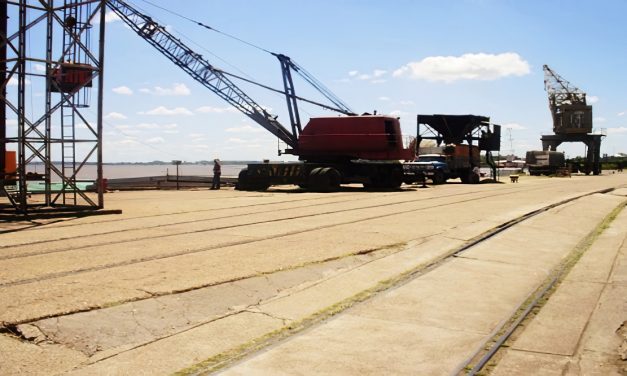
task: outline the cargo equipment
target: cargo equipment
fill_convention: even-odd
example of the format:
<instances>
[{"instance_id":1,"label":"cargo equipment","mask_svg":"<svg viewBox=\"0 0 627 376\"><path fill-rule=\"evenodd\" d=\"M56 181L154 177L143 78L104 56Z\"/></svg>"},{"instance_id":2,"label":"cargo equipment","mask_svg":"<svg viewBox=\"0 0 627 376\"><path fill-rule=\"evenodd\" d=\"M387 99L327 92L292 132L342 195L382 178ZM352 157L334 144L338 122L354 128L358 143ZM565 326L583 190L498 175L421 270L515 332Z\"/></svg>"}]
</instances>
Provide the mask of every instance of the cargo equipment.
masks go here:
<instances>
[{"instance_id":1,"label":"cargo equipment","mask_svg":"<svg viewBox=\"0 0 627 376\"><path fill-rule=\"evenodd\" d=\"M586 93L572 84L546 65L543 65L545 89L548 95L549 107L552 117L554 134L541 136L542 147L543 151L555 151L564 142L583 142L587 148L586 162L584 172L588 174L592 173L597 176L601 172L600 155L601 142L604 136L603 132L599 133L593 133L593 125L592 106L587 104Z\"/></svg>"},{"instance_id":2,"label":"cargo equipment","mask_svg":"<svg viewBox=\"0 0 627 376\"><path fill-rule=\"evenodd\" d=\"M460 178L463 183L479 183L479 176L476 171L480 164L480 151L486 151L486 161L491 168L493 176L497 176L497 167L491 152L500 150L501 125L491 124L489 117L473 115L417 115L417 140L418 144L423 140L432 140L438 145L434 148L418 148L419 153L414 160L404 163L405 182L410 183L429 179L435 184L441 184L452 178Z\"/></svg>"},{"instance_id":3,"label":"cargo equipment","mask_svg":"<svg viewBox=\"0 0 627 376\"><path fill-rule=\"evenodd\" d=\"M526 155L526 162L530 175L556 175L561 170L565 169L565 158L564 153L555 151L528 151Z\"/></svg>"},{"instance_id":4,"label":"cargo equipment","mask_svg":"<svg viewBox=\"0 0 627 376\"><path fill-rule=\"evenodd\" d=\"M412 162L408 162L404 163L405 183L419 182L423 179L430 179L433 184L443 184L449 179L459 178L465 184L470 183L474 184L479 182L480 176L472 169L480 165L480 155L478 146L471 146L464 144L458 145L448 145L440 147L428 148L420 148L417 158Z\"/></svg>"}]
</instances>

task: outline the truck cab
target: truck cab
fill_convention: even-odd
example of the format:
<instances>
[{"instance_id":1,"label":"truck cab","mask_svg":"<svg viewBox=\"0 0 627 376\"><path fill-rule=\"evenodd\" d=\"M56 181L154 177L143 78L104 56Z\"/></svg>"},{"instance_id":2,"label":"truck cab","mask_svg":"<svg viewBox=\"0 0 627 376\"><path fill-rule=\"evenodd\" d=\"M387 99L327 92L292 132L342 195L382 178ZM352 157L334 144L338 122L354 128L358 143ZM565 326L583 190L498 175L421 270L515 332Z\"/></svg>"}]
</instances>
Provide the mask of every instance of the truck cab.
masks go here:
<instances>
[{"instance_id":1,"label":"truck cab","mask_svg":"<svg viewBox=\"0 0 627 376\"><path fill-rule=\"evenodd\" d=\"M435 184L443 184L450 176L450 169L447 162L447 156L442 154L421 154L414 161L404 163L404 168L405 182L407 183L419 181L426 179L430 179Z\"/></svg>"},{"instance_id":2,"label":"truck cab","mask_svg":"<svg viewBox=\"0 0 627 376\"><path fill-rule=\"evenodd\" d=\"M479 177L473 170L480 162L478 147L461 144L456 145L448 145L440 147L428 148L422 150L437 151L437 153L420 153L414 161L404 163L403 166L405 183L409 183L421 181L427 179L431 180L433 184L443 184L449 179L460 178L463 183L479 183Z\"/></svg>"}]
</instances>

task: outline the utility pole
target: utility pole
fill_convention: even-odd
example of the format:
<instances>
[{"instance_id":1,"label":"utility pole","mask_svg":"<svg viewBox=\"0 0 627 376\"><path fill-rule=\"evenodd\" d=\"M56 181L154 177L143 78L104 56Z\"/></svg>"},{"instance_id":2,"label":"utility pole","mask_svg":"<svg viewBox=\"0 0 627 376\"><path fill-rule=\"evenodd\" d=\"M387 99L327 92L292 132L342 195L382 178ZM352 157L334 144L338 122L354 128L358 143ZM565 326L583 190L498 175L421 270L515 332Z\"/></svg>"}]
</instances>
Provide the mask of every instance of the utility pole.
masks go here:
<instances>
[{"instance_id":1,"label":"utility pole","mask_svg":"<svg viewBox=\"0 0 627 376\"><path fill-rule=\"evenodd\" d=\"M179 165L183 162L180 160L173 160L172 162L175 166L176 164L176 189L179 190Z\"/></svg>"}]
</instances>

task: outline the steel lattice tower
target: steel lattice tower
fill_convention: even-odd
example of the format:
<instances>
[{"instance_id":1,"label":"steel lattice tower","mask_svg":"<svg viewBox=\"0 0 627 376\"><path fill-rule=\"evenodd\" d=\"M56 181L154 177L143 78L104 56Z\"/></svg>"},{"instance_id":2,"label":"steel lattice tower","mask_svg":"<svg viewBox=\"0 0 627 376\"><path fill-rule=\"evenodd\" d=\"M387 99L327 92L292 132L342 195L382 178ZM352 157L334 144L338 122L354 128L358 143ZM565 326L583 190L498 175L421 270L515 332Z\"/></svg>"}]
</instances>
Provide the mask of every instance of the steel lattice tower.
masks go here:
<instances>
[{"instance_id":1,"label":"steel lattice tower","mask_svg":"<svg viewBox=\"0 0 627 376\"><path fill-rule=\"evenodd\" d=\"M57 207L77 209L95 209L103 207L102 166L102 115L105 14L105 0L22 0L14 1L0 0L0 69L2 73L0 91L0 186L0 205L15 207L16 212L25 213L40 207ZM17 164L12 165L13 154Z\"/></svg>"}]
</instances>

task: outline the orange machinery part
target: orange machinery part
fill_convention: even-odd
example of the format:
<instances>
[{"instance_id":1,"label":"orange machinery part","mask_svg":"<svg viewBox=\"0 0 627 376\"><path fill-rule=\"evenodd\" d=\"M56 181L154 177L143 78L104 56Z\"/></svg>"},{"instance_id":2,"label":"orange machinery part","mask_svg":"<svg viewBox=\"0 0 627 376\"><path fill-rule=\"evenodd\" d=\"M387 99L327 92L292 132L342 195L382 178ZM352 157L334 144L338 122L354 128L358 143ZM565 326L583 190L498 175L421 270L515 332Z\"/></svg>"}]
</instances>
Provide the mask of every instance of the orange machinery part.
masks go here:
<instances>
[{"instance_id":1,"label":"orange machinery part","mask_svg":"<svg viewBox=\"0 0 627 376\"><path fill-rule=\"evenodd\" d=\"M5 151L5 173L8 175L13 175L16 173L17 169L17 165L16 152L14 151Z\"/></svg>"}]
</instances>

